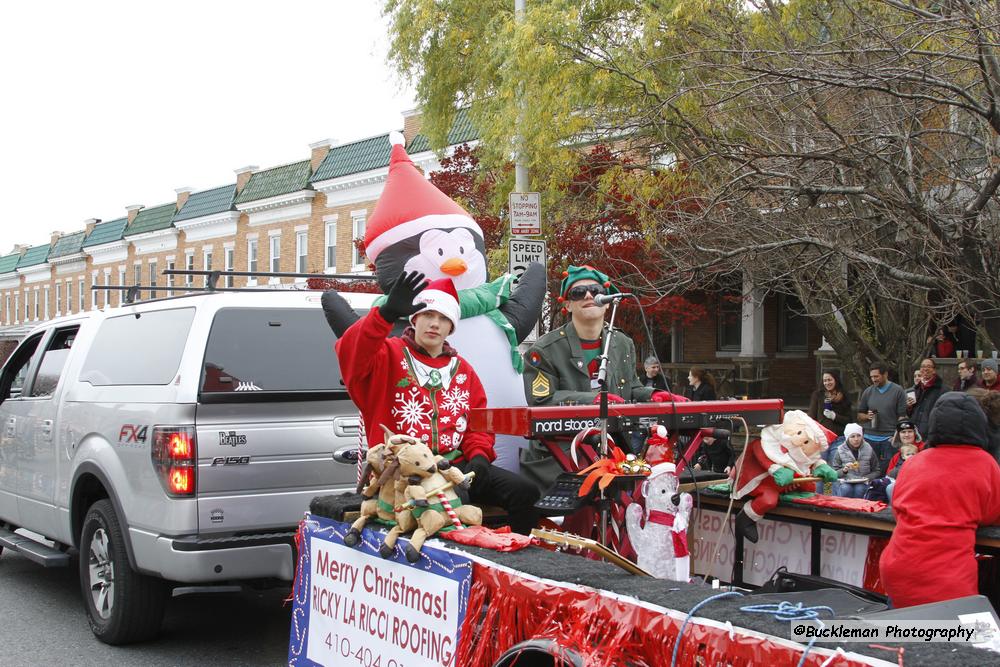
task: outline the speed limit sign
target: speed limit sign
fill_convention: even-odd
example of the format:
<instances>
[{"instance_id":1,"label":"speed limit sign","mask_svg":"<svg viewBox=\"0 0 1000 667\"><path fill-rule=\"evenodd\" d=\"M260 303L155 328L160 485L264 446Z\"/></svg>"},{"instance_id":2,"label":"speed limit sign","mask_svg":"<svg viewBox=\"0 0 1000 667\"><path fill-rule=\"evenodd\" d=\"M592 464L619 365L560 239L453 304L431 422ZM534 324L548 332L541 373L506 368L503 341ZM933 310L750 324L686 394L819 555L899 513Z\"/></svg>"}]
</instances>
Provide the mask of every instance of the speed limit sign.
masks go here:
<instances>
[{"instance_id":1,"label":"speed limit sign","mask_svg":"<svg viewBox=\"0 0 1000 667\"><path fill-rule=\"evenodd\" d=\"M533 240L510 238L509 243L509 271L515 279L519 278L531 262L539 262L544 266L546 262L546 242L542 240Z\"/></svg>"}]
</instances>

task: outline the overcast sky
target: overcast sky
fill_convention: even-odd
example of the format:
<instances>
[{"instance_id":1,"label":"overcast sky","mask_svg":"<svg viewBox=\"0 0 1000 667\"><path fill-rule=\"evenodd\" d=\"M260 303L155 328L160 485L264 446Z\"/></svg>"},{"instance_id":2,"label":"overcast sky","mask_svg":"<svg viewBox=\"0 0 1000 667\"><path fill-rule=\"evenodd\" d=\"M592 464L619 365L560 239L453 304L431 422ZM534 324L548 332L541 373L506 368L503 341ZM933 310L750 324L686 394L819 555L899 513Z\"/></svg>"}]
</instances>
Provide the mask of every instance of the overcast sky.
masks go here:
<instances>
[{"instance_id":1,"label":"overcast sky","mask_svg":"<svg viewBox=\"0 0 1000 667\"><path fill-rule=\"evenodd\" d=\"M386 66L387 33L376 0L285 0L279 3L254 0L174 0L159 2L61 1L4 3L0 12L0 92L4 101L0 125L0 254L7 254L15 243L45 244L51 231L71 232L82 229L86 218L109 220L125 215L127 204L154 206L175 200L174 188L186 186L199 190L235 182L234 169L250 164L265 168L310 157L308 144L328 137L344 142L402 127L401 111L413 107L413 95Z\"/></svg>"}]
</instances>

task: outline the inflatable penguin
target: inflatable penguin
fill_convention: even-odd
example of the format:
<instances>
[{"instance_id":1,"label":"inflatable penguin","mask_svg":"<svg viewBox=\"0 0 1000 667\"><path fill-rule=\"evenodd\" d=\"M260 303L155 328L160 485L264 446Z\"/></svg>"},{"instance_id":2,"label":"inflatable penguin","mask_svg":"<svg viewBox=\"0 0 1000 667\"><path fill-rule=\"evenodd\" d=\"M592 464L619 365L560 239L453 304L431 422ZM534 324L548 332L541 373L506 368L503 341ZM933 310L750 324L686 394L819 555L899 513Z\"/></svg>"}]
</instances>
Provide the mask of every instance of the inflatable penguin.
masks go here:
<instances>
[{"instance_id":1,"label":"inflatable penguin","mask_svg":"<svg viewBox=\"0 0 1000 667\"><path fill-rule=\"evenodd\" d=\"M516 348L531 330L539 317L546 290L545 267L536 263L529 266L515 285L509 273L488 282L486 252L482 230L473 218L459 205L430 183L411 161L404 148L402 135L394 132L390 137L392 145L388 177L383 191L366 225L365 241L368 258L375 265L376 281L386 293L402 271L421 271L428 279L451 278L458 291L462 317L461 326L447 339L475 369L485 387L489 407L526 406L521 376L523 360ZM336 300L329 291L322 299L328 322L338 337L357 317L342 299ZM518 469L518 449L527 445L523 438L498 435L496 441L497 465L514 471Z\"/></svg>"}]
</instances>

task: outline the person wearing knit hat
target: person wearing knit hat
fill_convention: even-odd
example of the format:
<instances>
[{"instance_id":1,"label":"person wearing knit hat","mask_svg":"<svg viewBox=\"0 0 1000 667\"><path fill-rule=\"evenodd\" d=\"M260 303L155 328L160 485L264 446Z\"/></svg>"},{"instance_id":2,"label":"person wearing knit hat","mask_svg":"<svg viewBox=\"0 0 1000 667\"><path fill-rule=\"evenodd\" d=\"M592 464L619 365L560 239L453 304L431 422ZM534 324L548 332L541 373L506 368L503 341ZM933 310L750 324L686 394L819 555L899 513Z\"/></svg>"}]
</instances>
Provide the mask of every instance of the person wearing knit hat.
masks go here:
<instances>
[{"instance_id":1,"label":"person wearing knit hat","mask_svg":"<svg viewBox=\"0 0 1000 667\"><path fill-rule=\"evenodd\" d=\"M335 344L345 387L362 414L369 442L380 442L383 424L394 432L413 436L465 472L476 472L468 497L473 504L499 505L509 512L512 529L527 534L539 517L533 506L539 495L534 485L514 473L492 465L495 455L493 434L467 430L471 409L487 407L487 395L476 371L446 340L461 319L455 285L448 279L427 282L420 272L404 272L393 284L384 302L347 328ZM412 324L398 337L390 336L394 322L405 317Z\"/></svg>"},{"instance_id":2,"label":"person wearing knit hat","mask_svg":"<svg viewBox=\"0 0 1000 667\"><path fill-rule=\"evenodd\" d=\"M608 329L604 319L610 305L594 303L597 295L619 293L607 274L590 265L572 265L563 273L558 300L570 318L569 322L539 338L525 354L523 380L525 395L529 406L596 403L599 398L598 371ZM683 397L643 385L637 376L638 358L632 339L626 334L616 329L611 337L606 376L609 404L630 401L686 401ZM548 489L562 470L547 448L533 440L527 449L521 451L521 471L543 490ZM618 442L628 442L629 438L619 435Z\"/></svg>"},{"instance_id":3,"label":"person wearing knit hat","mask_svg":"<svg viewBox=\"0 0 1000 667\"><path fill-rule=\"evenodd\" d=\"M882 476L882 472L877 455L871 445L865 441L862 427L856 423L849 423L844 430L845 442L839 445L829 465L837 472L839 479L833 485L833 495L842 497L863 498L868 488L868 483Z\"/></svg>"},{"instance_id":4,"label":"person wearing knit hat","mask_svg":"<svg viewBox=\"0 0 1000 667\"><path fill-rule=\"evenodd\" d=\"M987 416L974 396L961 392L949 392L942 395L931 411L927 447L909 460L899 470L892 501L896 524L879 561L879 576L894 608L932 603L979 594L979 573L975 545L978 527L1000 524L1000 468L988 452L989 430Z\"/></svg>"},{"instance_id":5,"label":"person wearing knit hat","mask_svg":"<svg viewBox=\"0 0 1000 667\"><path fill-rule=\"evenodd\" d=\"M998 363L997 359L990 358L983 361L981 365L981 386L990 391L1000 391L1000 375L998 375Z\"/></svg>"}]
</instances>

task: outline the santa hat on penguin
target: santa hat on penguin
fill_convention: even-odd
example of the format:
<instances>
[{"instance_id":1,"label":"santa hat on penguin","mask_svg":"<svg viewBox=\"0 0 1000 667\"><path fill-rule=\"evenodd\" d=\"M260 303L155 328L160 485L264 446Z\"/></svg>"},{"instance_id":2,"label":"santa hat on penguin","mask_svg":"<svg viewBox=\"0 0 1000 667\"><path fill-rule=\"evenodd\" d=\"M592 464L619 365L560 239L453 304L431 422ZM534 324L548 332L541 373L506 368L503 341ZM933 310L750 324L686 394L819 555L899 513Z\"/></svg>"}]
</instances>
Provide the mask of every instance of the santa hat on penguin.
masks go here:
<instances>
[{"instance_id":1,"label":"santa hat on penguin","mask_svg":"<svg viewBox=\"0 0 1000 667\"><path fill-rule=\"evenodd\" d=\"M431 279L451 278L459 290L483 284L486 280L486 255L482 230L473 218L458 204L428 181L412 162L403 145L403 136L395 131L390 135L391 149L387 180L383 191L366 224L365 239L366 254L376 268L376 278L383 291L387 291L398 276L405 271L419 271Z\"/></svg>"}]
</instances>

